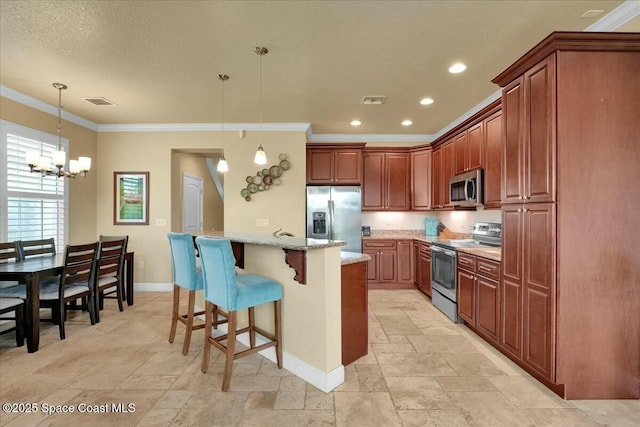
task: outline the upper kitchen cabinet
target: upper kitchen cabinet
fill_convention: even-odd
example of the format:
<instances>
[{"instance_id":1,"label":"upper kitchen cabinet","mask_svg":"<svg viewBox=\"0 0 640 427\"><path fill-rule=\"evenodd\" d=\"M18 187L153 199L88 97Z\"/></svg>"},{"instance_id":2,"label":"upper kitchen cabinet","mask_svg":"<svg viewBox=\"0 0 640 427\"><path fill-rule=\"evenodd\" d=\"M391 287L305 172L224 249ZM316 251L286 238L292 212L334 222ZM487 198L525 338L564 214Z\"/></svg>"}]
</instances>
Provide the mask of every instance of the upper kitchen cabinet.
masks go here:
<instances>
[{"instance_id":1,"label":"upper kitchen cabinet","mask_svg":"<svg viewBox=\"0 0 640 427\"><path fill-rule=\"evenodd\" d=\"M502 87L503 131L503 253L501 282L502 322L501 343L511 346L506 354L539 380L567 399L639 399L640 387L640 241L633 232L640 229L640 217L637 213L638 192L633 183L639 179L640 147L640 96L640 33L553 32L492 81ZM612 207L613 213L605 211L602 207Z\"/></svg>"},{"instance_id":2,"label":"upper kitchen cabinet","mask_svg":"<svg viewBox=\"0 0 640 427\"><path fill-rule=\"evenodd\" d=\"M484 204L485 209L496 208L500 208L501 204L502 156L502 111L499 110L483 120L484 136Z\"/></svg>"},{"instance_id":3,"label":"upper kitchen cabinet","mask_svg":"<svg viewBox=\"0 0 640 427\"><path fill-rule=\"evenodd\" d=\"M411 206L410 190L411 186L411 162L410 155L407 149L375 149L363 149L363 186L362 190L363 198L362 209L370 211L403 211L410 210Z\"/></svg>"},{"instance_id":4,"label":"upper kitchen cabinet","mask_svg":"<svg viewBox=\"0 0 640 427\"><path fill-rule=\"evenodd\" d=\"M503 91L503 108L505 136L505 143L503 149L503 166L502 203L545 202L555 202L556 156L556 105L555 101L556 85L556 75L555 54L551 54L505 87Z\"/></svg>"},{"instance_id":5,"label":"upper kitchen cabinet","mask_svg":"<svg viewBox=\"0 0 640 427\"><path fill-rule=\"evenodd\" d=\"M362 182L362 149L365 144L342 144L338 145L318 144L307 144L307 184L334 185L360 185Z\"/></svg>"},{"instance_id":6,"label":"upper kitchen cabinet","mask_svg":"<svg viewBox=\"0 0 640 427\"><path fill-rule=\"evenodd\" d=\"M434 149L432 157L432 206L434 210L453 209L450 203L449 184L451 177L455 176L454 165L454 145L453 141L448 141Z\"/></svg>"},{"instance_id":7,"label":"upper kitchen cabinet","mask_svg":"<svg viewBox=\"0 0 640 427\"><path fill-rule=\"evenodd\" d=\"M455 175L482 168L482 144L484 136L483 131L483 123L481 122L470 127L454 138L455 164Z\"/></svg>"},{"instance_id":8,"label":"upper kitchen cabinet","mask_svg":"<svg viewBox=\"0 0 640 427\"><path fill-rule=\"evenodd\" d=\"M411 170L412 174L411 185L411 209L416 211L425 210L431 210L431 184L432 162L432 153L431 148L422 148L411 152Z\"/></svg>"}]
</instances>

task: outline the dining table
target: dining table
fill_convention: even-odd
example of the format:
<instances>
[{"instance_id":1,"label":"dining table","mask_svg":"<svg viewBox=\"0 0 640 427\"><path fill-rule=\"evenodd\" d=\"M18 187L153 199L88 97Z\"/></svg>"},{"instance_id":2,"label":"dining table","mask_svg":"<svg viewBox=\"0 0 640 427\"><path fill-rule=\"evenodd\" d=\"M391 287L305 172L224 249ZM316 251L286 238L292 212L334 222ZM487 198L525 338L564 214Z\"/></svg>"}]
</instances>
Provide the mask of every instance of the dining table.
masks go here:
<instances>
[{"instance_id":1,"label":"dining table","mask_svg":"<svg viewBox=\"0 0 640 427\"><path fill-rule=\"evenodd\" d=\"M16 262L0 263L0 281L16 281L26 284L25 319L25 333L28 353L38 352L40 336L40 301L39 297L40 283L45 279L58 276L62 274L64 263L64 253L33 257ZM125 256L125 295L129 306L133 304L133 268L134 252L128 252Z\"/></svg>"}]
</instances>

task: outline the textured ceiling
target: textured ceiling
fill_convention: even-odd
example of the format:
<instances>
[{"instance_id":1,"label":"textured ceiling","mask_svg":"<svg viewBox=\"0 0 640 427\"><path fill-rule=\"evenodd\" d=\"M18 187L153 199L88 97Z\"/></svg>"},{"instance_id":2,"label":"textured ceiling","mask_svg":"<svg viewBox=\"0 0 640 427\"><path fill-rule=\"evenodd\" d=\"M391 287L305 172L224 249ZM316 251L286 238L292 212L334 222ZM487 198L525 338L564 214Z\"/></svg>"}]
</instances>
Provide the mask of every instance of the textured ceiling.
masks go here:
<instances>
[{"instance_id":1,"label":"textured ceiling","mask_svg":"<svg viewBox=\"0 0 640 427\"><path fill-rule=\"evenodd\" d=\"M225 84L225 123L257 123L260 119L259 96L259 56L252 52L255 46L267 46L271 52L263 58L262 122L267 123L311 123L315 134L434 134L497 90L490 80L552 31L582 31L599 19L579 17L588 9L604 9L603 17L623 1L233 1L4 1L0 2L0 83L4 86L56 106L58 92L50 86L54 82L66 83L70 88L62 94L66 110L99 124L182 123L219 123L221 119L221 84L215 74L225 73L232 77ZM359 103L365 95L384 95L389 98L383 106L364 106ZM450 75L446 69L455 61L465 61L468 70L460 75ZM118 106L95 106L81 99L87 97L106 97ZM436 100L431 106L418 105L420 99L428 96ZM637 20L620 29L640 32ZM348 124L355 117L364 123L356 129ZM415 124L406 128L399 123L410 118Z\"/></svg>"}]
</instances>

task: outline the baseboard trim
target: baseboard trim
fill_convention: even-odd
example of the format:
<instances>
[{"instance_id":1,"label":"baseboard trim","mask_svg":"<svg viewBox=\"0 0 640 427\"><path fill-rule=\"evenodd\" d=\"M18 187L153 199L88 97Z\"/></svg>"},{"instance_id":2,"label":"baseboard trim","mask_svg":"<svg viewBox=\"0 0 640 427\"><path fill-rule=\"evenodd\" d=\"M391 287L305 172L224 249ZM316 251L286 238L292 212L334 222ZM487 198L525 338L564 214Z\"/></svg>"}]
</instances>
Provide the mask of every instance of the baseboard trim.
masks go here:
<instances>
[{"instance_id":1,"label":"baseboard trim","mask_svg":"<svg viewBox=\"0 0 640 427\"><path fill-rule=\"evenodd\" d=\"M283 352L283 368L300 378L326 393L330 392L344 382L344 366L340 365L330 372L325 372L284 351ZM264 357L276 363L276 359L275 348L271 347L259 352ZM238 341L249 348L249 333L244 333L237 336ZM213 330L213 336L225 334L228 332L227 324L218 325L218 330ZM256 334L256 344L259 345L269 341L259 334ZM203 308L196 306L195 311L203 311ZM199 316L199 318L204 321L204 315Z\"/></svg>"},{"instance_id":2,"label":"baseboard trim","mask_svg":"<svg viewBox=\"0 0 640 427\"><path fill-rule=\"evenodd\" d=\"M168 292L173 290L173 283L134 283L134 292Z\"/></svg>"}]
</instances>

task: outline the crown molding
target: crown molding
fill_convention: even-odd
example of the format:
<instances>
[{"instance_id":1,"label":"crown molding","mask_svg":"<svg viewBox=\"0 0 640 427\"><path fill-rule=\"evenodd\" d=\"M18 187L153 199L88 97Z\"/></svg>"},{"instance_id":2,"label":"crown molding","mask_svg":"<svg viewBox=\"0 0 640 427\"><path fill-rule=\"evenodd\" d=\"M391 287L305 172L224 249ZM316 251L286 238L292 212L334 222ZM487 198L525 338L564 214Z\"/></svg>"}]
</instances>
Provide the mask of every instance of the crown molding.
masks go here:
<instances>
[{"instance_id":1,"label":"crown molding","mask_svg":"<svg viewBox=\"0 0 640 427\"><path fill-rule=\"evenodd\" d=\"M98 125L97 132L182 132L205 131L223 131L223 125L218 123L159 123L155 124L110 124ZM224 123L224 131L235 131L290 132L303 132L307 133L310 128L310 123L265 123L261 124L255 123Z\"/></svg>"},{"instance_id":2,"label":"crown molding","mask_svg":"<svg viewBox=\"0 0 640 427\"><path fill-rule=\"evenodd\" d=\"M584 30L587 32L596 32L603 31L601 32L613 31L640 15L640 2L636 0L627 0L609 13Z\"/></svg>"},{"instance_id":3,"label":"crown molding","mask_svg":"<svg viewBox=\"0 0 640 427\"><path fill-rule=\"evenodd\" d=\"M10 99L14 101L46 113L57 117L58 113L58 107L49 104L2 85L0 85L0 96ZM62 119L95 131L97 131L99 125L95 123L74 114L68 112L63 109L62 112Z\"/></svg>"},{"instance_id":4,"label":"crown molding","mask_svg":"<svg viewBox=\"0 0 640 427\"><path fill-rule=\"evenodd\" d=\"M429 143L435 139L434 135L416 134L312 134L308 139L309 142L350 142L348 143L357 142L412 142Z\"/></svg>"}]
</instances>

